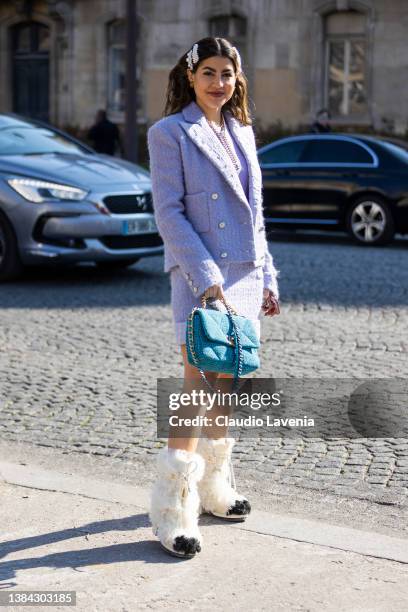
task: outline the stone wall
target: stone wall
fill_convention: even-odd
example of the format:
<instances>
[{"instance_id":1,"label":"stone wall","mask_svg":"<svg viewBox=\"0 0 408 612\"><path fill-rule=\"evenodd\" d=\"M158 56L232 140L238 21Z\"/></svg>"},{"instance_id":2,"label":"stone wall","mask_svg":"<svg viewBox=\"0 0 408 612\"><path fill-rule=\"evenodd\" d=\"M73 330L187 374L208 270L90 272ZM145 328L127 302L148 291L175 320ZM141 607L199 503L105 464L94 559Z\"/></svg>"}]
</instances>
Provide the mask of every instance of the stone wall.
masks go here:
<instances>
[{"instance_id":1,"label":"stone wall","mask_svg":"<svg viewBox=\"0 0 408 612\"><path fill-rule=\"evenodd\" d=\"M367 45L367 79L368 109L355 123L380 129L387 124L400 134L408 129L408 40L408 3L403 0L197 0L138 0L140 22L138 59L139 93L139 122L150 123L159 118L163 111L168 72L194 41L209 34L209 18L235 13L246 20L246 32L243 53L256 120L264 126L280 121L289 128L309 123L317 110L325 104L324 89L324 19L333 11L358 10L364 17L364 33ZM124 17L124 0L63 0L33 0L31 4L31 18L47 24L51 31L50 62L50 121L60 125L87 126L92 122L96 109L106 107L108 86L107 23ZM25 18L23 1L11 2L0 0L0 112L12 110L12 81L10 27ZM123 111L110 111L111 118L118 123L123 123ZM350 122L347 117L338 124Z\"/></svg>"}]
</instances>

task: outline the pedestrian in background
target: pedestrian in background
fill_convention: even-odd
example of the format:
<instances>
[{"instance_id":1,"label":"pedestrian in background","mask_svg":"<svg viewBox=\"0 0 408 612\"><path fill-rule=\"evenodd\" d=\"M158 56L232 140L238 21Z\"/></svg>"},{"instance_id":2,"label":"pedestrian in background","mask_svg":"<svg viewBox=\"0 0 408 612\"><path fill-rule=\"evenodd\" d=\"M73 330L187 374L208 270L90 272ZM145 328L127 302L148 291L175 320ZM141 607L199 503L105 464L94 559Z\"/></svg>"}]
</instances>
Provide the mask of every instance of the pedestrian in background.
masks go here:
<instances>
[{"instance_id":1,"label":"pedestrian in background","mask_svg":"<svg viewBox=\"0 0 408 612\"><path fill-rule=\"evenodd\" d=\"M279 314L277 275L266 239L262 205L262 179L248 104L247 81L242 69L239 51L223 38L206 37L200 40L179 59L169 76L164 116L148 130L148 140L154 209L157 224L165 245L165 271L171 271L171 298L176 337L184 362L184 391L190 392L200 386L200 371L189 364L186 351L186 321L193 307L201 304L201 296L233 304L239 314L250 319L260 337L260 312L268 316ZM192 429L188 437L169 437L168 445L158 452L158 477L152 492L150 515L153 531L167 551L178 556L192 557L201 550L202 537L198 528L198 514L200 509L227 520L244 520L252 508L247 498L236 491L233 483L231 457L234 439L227 437L227 426L202 427L201 435ZM232 375L206 371L207 379L214 385L221 384L223 378L231 382ZM223 411L219 405L210 412L213 419ZM189 416L194 417L196 408L189 405Z\"/></svg>"},{"instance_id":2,"label":"pedestrian in background","mask_svg":"<svg viewBox=\"0 0 408 612\"><path fill-rule=\"evenodd\" d=\"M325 107L317 112L315 120L310 130L314 133L328 133L332 131L331 125L330 124L331 116L329 112Z\"/></svg>"},{"instance_id":3,"label":"pedestrian in background","mask_svg":"<svg viewBox=\"0 0 408 612\"><path fill-rule=\"evenodd\" d=\"M101 109L97 111L94 125L89 130L87 136L92 143L93 148L99 153L107 154L113 156L115 155L117 145L121 153L123 153L121 140L118 126L109 120L105 110Z\"/></svg>"}]
</instances>

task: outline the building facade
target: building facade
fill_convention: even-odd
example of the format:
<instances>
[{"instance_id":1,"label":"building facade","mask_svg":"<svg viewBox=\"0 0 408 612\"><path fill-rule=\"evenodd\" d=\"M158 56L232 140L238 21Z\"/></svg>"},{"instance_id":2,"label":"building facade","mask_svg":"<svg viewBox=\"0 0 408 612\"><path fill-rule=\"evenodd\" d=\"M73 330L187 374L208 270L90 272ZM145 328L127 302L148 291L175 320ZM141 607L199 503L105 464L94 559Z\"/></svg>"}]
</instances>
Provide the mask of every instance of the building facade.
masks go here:
<instances>
[{"instance_id":1,"label":"building facade","mask_svg":"<svg viewBox=\"0 0 408 612\"><path fill-rule=\"evenodd\" d=\"M139 123L150 124L162 115L168 72L184 52L199 38L210 35L227 37L240 49L249 84L252 109L257 122L264 127L279 122L291 128L310 123L317 110L327 106L335 123L362 126L404 134L408 131L408 1L402 0L137 0L138 27L137 42L137 115ZM0 0L0 112L14 112L43 119L59 126L89 127L98 108L106 108L111 119L120 124L124 121L125 65L125 0Z\"/></svg>"}]
</instances>

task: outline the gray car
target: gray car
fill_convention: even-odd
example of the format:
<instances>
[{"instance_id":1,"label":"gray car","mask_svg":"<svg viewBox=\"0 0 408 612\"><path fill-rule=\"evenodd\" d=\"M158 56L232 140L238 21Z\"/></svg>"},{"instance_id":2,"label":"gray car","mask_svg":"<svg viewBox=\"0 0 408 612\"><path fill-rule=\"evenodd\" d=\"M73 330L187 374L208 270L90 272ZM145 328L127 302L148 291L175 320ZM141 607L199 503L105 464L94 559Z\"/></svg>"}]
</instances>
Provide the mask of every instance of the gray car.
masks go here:
<instances>
[{"instance_id":1,"label":"gray car","mask_svg":"<svg viewBox=\"0 0 408 612\"><path fill-rule=\"evenodd\" d=\"M61 131L14 115L4 114L0 116L0 280L16 278L25 265L92 261L107 267L122 267L130 265L142 257L163 254L163 245L154 220L149 173L141 167L118 158L100 154Z\"/></svg>"}]
</instances>

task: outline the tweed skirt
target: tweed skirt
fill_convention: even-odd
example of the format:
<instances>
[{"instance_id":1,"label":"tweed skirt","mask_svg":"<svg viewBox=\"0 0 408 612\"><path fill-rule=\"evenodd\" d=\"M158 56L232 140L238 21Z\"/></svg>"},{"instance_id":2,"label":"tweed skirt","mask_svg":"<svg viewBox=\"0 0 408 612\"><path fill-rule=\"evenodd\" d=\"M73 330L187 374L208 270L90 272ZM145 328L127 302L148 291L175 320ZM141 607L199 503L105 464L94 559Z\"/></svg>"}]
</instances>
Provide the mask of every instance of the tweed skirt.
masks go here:
<instances>
[{"instance_id":1,"label":"tweed skirt","mask_svg":"<svg viewBox=\"0 0 408 612\"><path fill-rule=\"evenodd\" d=\"M252 322L259 338L260 338L260 321L264 280L263 270L261 266L255 266L253 262L223 264L219 266L225 280L223 287L224 294L227 302L235 309L238 314L249 318ZM200 298L195 296L178 266L170 270L171 294L171 302L176 339L176 343L181 345L186 343L186 324L187 318L194 306L201 306ZM224 311L225 309L222 303L215 301L214 306Z\"/></svg>"}]
</instances>

